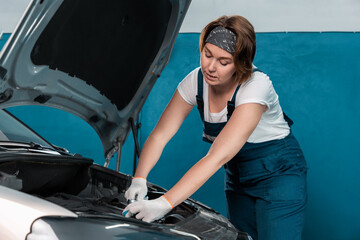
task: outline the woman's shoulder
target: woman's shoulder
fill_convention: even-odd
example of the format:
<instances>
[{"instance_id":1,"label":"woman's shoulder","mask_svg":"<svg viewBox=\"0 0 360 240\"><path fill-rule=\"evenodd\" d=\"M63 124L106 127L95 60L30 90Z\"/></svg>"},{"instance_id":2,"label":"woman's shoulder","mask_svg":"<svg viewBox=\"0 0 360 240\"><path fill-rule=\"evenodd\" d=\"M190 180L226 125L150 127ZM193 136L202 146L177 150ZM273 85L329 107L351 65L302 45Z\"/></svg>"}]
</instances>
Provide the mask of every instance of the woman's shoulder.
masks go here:
<instances>
[{"instance_id":1,"label":"woman's shoulder","mask_svg":"<svg viewBox=\"0 0 360 240\"><path fill-rule=\"evenodd\" d=\"M258 103L267 106L267 109L270 109L272 103L275 102L277 97L272 85L272 83L267 75L263 72L258 71L254 71L250 78L245 83L241 84L240 88L236 96L236 106L246 103Z\"/></svg>"},{"instance_id":2,"label":"woman's shoulder","mask_svg":"<svg viewBox=\"0 0 360 240\"><path fill-rule=\"evenodd\" d=\"M186 77L183 79L190 78L197 78L199 71L201 71L201 67L199 67L201 66L197 67L188 73Z\"/></svg>"},{"instance_id":3,"label":"woman's shoulder","mask_svg":"<svg viewBox=\"0 0 360 240\"><path fill-rule=\"evenodd\" d=\"M267 74L259 70L255 69L254 70L251 76L247 81L242 84L244 88L248 88L253 86L260 87L262 86L266 88L270 86L272 86L272 82Z\"/></svg>"},{"instance_id":4,"label":"woman's shoulder","mask_svg":"<svg viewBox=\"0 0 360 240\"><path fill-rule=\"evenodd\" d=\"M194 105L196 104L196 97L198 85L197 82L197 78L200 67L198 67L191 71L179 84L177 88L180 94L183 98L183 99L189 103L189 104Z\"/></svg>"},{"instance_id":5,"label":"woman's shoulder","mask_svg":"<svg viewBox=\"0 0 360 240\"><path fill-rule=\"evenodd\" d=\"M184 77L180 83L181 84L193 84L197 83L198 73L200 71L200 67L198 67L196 68L191 71Z\"/></svg>"}]
</instances>

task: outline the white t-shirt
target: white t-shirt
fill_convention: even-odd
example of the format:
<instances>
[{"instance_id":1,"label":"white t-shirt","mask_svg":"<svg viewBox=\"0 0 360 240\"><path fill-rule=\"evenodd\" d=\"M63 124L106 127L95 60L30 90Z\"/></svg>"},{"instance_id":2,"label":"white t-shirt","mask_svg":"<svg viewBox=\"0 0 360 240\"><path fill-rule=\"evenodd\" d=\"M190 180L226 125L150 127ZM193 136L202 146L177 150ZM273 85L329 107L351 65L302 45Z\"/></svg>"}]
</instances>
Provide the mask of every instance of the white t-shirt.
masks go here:
<instances>
[{"instance_id":1,"label":"white t-shirt","mask_svg":"<svg viewBox=\"0 0 360 240\"><path fill-rule=\"evenodd\" d=\"M235 107L247 103L258 103L267 107L267 109L263 114L257 126L247 141L251 143L259 143L277 139L281 139L285 137L290 133L290 129L287 123L284 119L283 114L278 97L269 78L265 73L259 72L254 72L249 80L242 84L239 89L236 96ZM191 105L196 105L197 83L198 72L200 68L200 66L186 76L179 84L177 88L178 91L184 100ZM208 85L203 78L203 90L204 112L204 121L212 123L227 122L227 106L221 111L217 113L209 113L208 94Z\"/></svg>"}]
</instances>

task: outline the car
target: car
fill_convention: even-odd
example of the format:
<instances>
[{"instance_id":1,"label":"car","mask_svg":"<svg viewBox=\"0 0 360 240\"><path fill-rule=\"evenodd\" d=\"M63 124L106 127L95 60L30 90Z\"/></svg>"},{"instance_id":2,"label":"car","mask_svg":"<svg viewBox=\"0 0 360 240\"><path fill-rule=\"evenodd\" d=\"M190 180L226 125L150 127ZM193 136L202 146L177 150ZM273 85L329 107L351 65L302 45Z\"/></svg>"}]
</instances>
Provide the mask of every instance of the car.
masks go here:
<instances>
[{"instance_id":1,"label":"car","mask_svg":"<svg viewBox=\"0 0 360 240\"><path fill-rule=\"evenodd\" d=\"M127 204L124 194L131 182L132 176L119 172L121 158L117 157L116 169L109 169L109 162L117 152L119 157L121 148L134 124L151 89L167 63L182 21L189 6L190 0L125 1L63 0L35 0L30 3L22 18L1 52L0 59L0 233L1 240L26 240L119 239L252 239L249 235L239 231L221 214L201 203L189 198L175 208L162 218L152 223L144 222L135 218L124 218L123 211ZM85 120L98 134L104 150L104 166L96 164L93 160L54 145L42 137L5 108L22 105L39 105L57 108L71 113ZM148 199L156 198L167 192L164 188L148 182Z\"/></svg>"}]
</instances>

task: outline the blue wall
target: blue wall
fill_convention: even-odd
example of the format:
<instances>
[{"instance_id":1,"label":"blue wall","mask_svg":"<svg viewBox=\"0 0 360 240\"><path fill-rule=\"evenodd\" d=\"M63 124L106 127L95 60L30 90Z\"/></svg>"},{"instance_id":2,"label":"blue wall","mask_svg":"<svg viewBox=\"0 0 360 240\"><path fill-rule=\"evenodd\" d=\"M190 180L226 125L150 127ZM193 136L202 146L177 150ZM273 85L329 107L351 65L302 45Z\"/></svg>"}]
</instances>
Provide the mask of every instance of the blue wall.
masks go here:
<instances>
[{"instance_id":1,"label":"blue wall","mask_svg":"<svg viewBox=\"0 0 360 240\"><path fill-rule=\"evenodd\" d=\"M360 142L359 138L360 130L360 33L258 33L258 47L255 64L270 76L277 91L284 110L295 122L293 129L304 151L309 167L308 187L309 197L304 239L351 240L360 239L360 209L357 205L360 201ZM103 153L95 132L81 120L71 115L58 110L41 107L17 107L10 110L55 144L66 147L70 150L92 158L98 163L103 164ZM143 109L141 117L142 126L139 139L143 144L182 78L190 71L199 65L198 34L179 34L169 63L153 89ZM207 152L209 145L201 141L201 123L196 109L193 109L181 128L165 149L159 163L149 175L150 181L169 188L198 160ZM225 198L223 192L224 174L222 168L192 197L199 200L226 215ZM125 144L123 153L121 171L130 174L133 150L132 135ZM4 42L5 36L0 44Z\"/></svg>"}]
</instances>

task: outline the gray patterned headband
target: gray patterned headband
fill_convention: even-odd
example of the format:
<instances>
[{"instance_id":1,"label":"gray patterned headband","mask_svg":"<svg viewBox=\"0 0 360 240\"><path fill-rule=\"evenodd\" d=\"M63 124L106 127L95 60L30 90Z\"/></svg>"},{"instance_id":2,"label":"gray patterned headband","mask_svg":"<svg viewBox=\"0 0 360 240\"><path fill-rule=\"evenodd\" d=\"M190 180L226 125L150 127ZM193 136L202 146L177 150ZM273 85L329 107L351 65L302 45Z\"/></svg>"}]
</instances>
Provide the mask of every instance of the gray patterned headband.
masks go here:
<instances>
[{"instance_id":1,"label":"gray patterned headband","mask_svg":"<svg viewBox=\"0 0 360 240\"><path fill-rule=\"evenodd\" d=\"M221 26L218 26L211 31L205 41L206 43L210 43L215 45L223 49L233 55L235 51L236 47L236 35L231 31Z\"/></svg>"}]
</instances>

